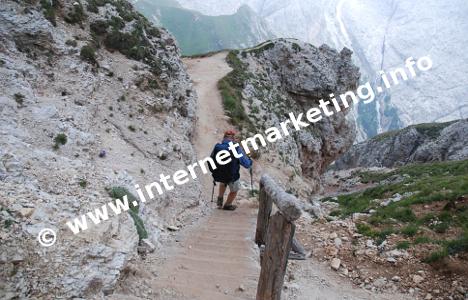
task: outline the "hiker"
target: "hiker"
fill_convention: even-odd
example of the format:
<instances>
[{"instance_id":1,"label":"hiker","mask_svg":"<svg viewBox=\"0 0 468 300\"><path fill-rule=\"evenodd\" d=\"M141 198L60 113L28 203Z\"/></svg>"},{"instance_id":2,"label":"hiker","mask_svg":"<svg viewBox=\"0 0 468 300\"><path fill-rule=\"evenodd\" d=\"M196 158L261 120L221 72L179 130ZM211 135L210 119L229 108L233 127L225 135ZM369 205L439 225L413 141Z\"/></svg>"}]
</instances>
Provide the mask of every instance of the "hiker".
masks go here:
<instances>
[{"instance_id":1,"label":"hiker","mask_svg":"<svg viewBox=\"0 0 468 300\"><path fill-rule=\"evenodd\" d=\"M236 150L239 155L237 156L243 155L239 158L235 158L233 153L229 150L230 142L236 144L236 132L232 130L228 130L224 134L222 142L215 145L214 149L211 155L211 157L214 161L217 153L222 150L228 150L231 154L231 162L225 165L219 165L216 163L216 169L212 171L214 185L216 182L220 183L219 187L219 191L217 199L217 207L223 209L233 211L238 207L232 204L234 201L240 188L240 166L250 169L253 163L251 159L245 153L243 149L239 146L236 147ZM230 190L226 202L223 207L223 199L227 187L228 185Z\"/></svg>"}]
</instances>

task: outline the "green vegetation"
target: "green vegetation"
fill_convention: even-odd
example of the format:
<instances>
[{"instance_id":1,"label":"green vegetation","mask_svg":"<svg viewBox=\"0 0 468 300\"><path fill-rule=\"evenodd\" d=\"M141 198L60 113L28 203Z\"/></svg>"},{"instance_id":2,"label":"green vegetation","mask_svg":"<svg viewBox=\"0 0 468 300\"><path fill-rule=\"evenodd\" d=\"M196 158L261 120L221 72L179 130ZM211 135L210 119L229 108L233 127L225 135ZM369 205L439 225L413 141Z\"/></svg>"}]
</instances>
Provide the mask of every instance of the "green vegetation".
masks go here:
<instances>
[{"instance_id":1,"label":"green vegetation","mask_svg":"<svg viewBox=\"0 0 468 300\"><path fill-rule=\"evenodd\" d=\"M7 229L13 225L14 221L10 219L8 219L4 221L4 228Z\"/></svg>"},{"instance_id":2,"label":"green vegetation","mask_svg":"<svg viewBox=\"0 0 468 300\"><path fill-rule=\"evenodd\" d=\"M382 141L387 139L392 138L405 131L411 130L413 128L417 130L421 134L431 139L435 139L439 136L441 131L452 124L457 121L450 121L452 122L438 123L426 123L414 125L405 128L400 130L396 130L390 131L374 136L372 140L377 141Z\"/></svg>"},{"instance_id":3,"label":"green vegetation","mask_svg":"<svg viewBox=\"0 0 468 300\"><path fill-rule=\"evenodd\" d=\"M85 180L87 179L80 179L79 182L79 186L83 188L86 188L88 184L89 183Z\"/></svg>"},{"instance_id":4,"label":"green vegetation","mask_svg":"<svg viewBox=\"0 0 468 300\"><path fill-rule=\"evenodd\" d=\"M160 40L156 41L152 41L153 37L160 38L161 34L160 30L152 25L144 16L135 11L130 3L124 0L88 0L88 11L94 12L98 11L99 7L110 4L116 8L118 16L109 16L105 19L97 20L90 24L90 30L94 41L89 45L93 48L98 48L102 43L110 51L118 51L127 57L134 60L143 61L151 66L151 72L157 76L161 75L163 71L169 72L173 69L171 65L154 57L152 48L154 43L168 43L172 42ZM121 31L125 26L126 22L132 22L132 31ZM92 55L86 55L85 60L92 61ZM91 54L89 50L86 54ZM164 44L159 46L165 46Z\"/></svg>"},{"instance_id":5,"label":"green vegetation","mask_svg":"<svg viewBox=\"0 0 468 300\"><path fill-rule=\"evenodd\" d=\"M391 233L395 233L412 239L414 244L435 243L441 246L442 250L432 254L426 261L432 262L445 256L467 251L468 247L468 206L465 199L468 194L468 160L463 161L441 162L425 164L408 165L387 173L367 172L357 173L363 182L380 184L357 193L339 196L336 201L340 206L333 214L345 217L357 212L364 212L375 211L369 218L366 223L357 224L358 233L381 240ZM435 241L426 236L418 235L424 232L431 231L436 235L447 233L451 227L463 233L459 238ZM399 201L391 202L386 206L379 205L382 201L393 198L397 193L401 195ZM432 209L432 205L438 204L439 209ZM333 200L329 198L325 200Z\"/></svg>"},{"instance_id":6,"label":"green vegetation","mask_svg":"<svg viewBox=\"0 0 468 300\"><path fill-rule=\"evenodd\" d=\"M411 224L401 229L401 233L405 235L405 236L412 237L416 235L418 231L418 226L414 225L415 224Z\"/></svg>"},{"instance_id":7,"label":"green vegetation","mask_svg":"<svg viewBox=\"0 0 468 300\"><path fill-rule=\"evenodd\" d=\"M416 245L421 244L427 244L432 242L433 241L429 238L425 236L420 236L415 238L413 243Z\"/></svg>"},{"instance_id":8,"label":"green vegetation","mask_svg":"<svg viewBox=\"0 0 468 300\"><path fill-rule=\"evenodd\" d=\"M23 94L19 93L15 93L14 96L14 98L19 107L22 107L24 103L25 96Z\"/></svg>"},{"instance_id":9,"label":"green vegetation","mask_svg":"<svg viewBox=\"0 0 468 300\"><path fill-rule=\"evenodd\" d=\"M409 243L411 242L406 241L402 241L400 242L396 245L397 250L398 249L402 249L404 250L409 248L411 244Z\"/></svg>"},{"instance_id":10,"label":"green vegetation","mask_svg":"<svg viewBox=\"0 0 468 300\"><path fill-rule=\"evenodd\" d=\"M14 221L13 219L5 219L4 222L3 226L6 230L7 229L13 225ZM14 215L13 214L11 210L7 208L0 206L0 212L4 211L10 216Z\"/></svg>"},{"instance_id":11,"label":"green vegetation","mask_svg":"<svg viewBox=\"0 0 468 300\"><path fill-rule=\"evenodd\" d=\"M54 26L57 26L56 20L57 10L60 8L60 4L59 0L41 0L40 3L43 10L44 17Z\"/></svg>"},{"instance_id":12,"label":"green vegetation","mask_svg":"<svg viewBox=\"0 0 468 300\"><path fill-rule=\"evenodd\" d=\"M241 130L245 129L249 131L254 131L254 127L246 113L242 101L242 91L246 81L250 76L244 63L237 57L238 51L230 51L227 57L228 64L234 69L230 73L218 82L218 87L222 95L224 108L231 120L232 124L236 126Z\"/></svg>"},{"instance_id":13,"label":"green vegetation","mask_svg":"<svg viewBox=\"0 0 468 300\"><path fill-rule=\"evenodd\" d=\"M257 31L252 29L252 22L257 22L258 20L250 9L246 7L242 7L235 13L231 15L211 16L204 15L198 12L182 8L176 1L170 0L142 0L135 4L136 8L150 19L152 19L153 15L158 15L162 26L166 28L175 36L182 51L183 55L187 56L222 50L239 48L244 45L252 46L255 44L262 42L262 37L258 35ZM264 38L273 38L273 33L266 33Z\"/></svg>"},{"instance_id":14,"label":"green vegetation","mask_svg":"<svg viewBox=\"0 0 468 300\"><path fill-rule=\"evenodd\" d=\"M86 17L86 15L83 8L82 3L78 0L73 3L73 7L71 11L64 18L65 21L70 24L74 24L81 23Z\"/></svg>"},{"instance_id":15,"label":"green vegetation","mask_svg":"<svg viewBox=\"0 0 468 300\"><path fill-rule=\"evenodd\" d=\"M75 47L77 46L77 42L76 40L72 40L70 39L65 42L65 44L68 46Z\"/></svg>"},{"instance_id":16,"label":"green vegetation","mask_svg":"<svg viewBox=\"0 0 468 300\"><path fill-rule=\"evenodd\" d=\"M148 234L145 227L142 219L138 216L139 210L138 206L135 207L130 204L138 199L124 187L113 187L107 190L111 198L116 199L123 199L124 196L127 196L130 207L128 211L129 214L132 218L138 234L140 240L148 238Z\"/></svg>"},{"instance_id":17,"label":"green vegetation","mask_svg":"<svg viewBox=\"0 0 468 300\"><path fill-rule=\"evenodd\" d=\"M130 125L129 124L128 128L131 132L135 132L136 130L134 126Z\"/></svg>"},{"instance_id":18,"label":"green vegetation","mask_svg":"<svg viewBox=\"0 0 468 300\"><path fill-rule=\"evenodd\" d=\"M250 197L254 197L258 195L259 194L259 190L255 189L253 189L249 191L249 193Z\"/></svg>"},{"instance_id":19,"label":"green vegetation","mask_svg":"<svg viewBox=\"0 0 468 300\"><path fill-rule=\"evenodd\" d=\"M432 253L423 261L430 263L436 262L450 255L455 255L464 252L464 253L468 252L468 233L466 230L461 236L456 239L452 240L442 241L438 241L442 248L441 250Z\"/></svg>"},{"instance_id":20,"label":"green vegetation","mask_svg":"<svg viewBox=\"0 0 468 300\"><path fill-rule=\"evenodd\" d=\"M66 144L68 139L67 140L67 136L63 133L60 133L59 135L58 133L54 139L54 144L53 148L56 150L58 150L60 147L61 146Z\"/></svg>"},{"instance_id":21,"label":"green vegetation","mask_svg":"<svg viewBox=\"0 0 468 300\"><path fill-rule=\"evenodd\" d=\"M302 49L297 43L293 43L292 45L293 51L294 49L297 53L298 52L302 51Z\"/></svg>"},{"instance_id":22,"label":"green vegetation","mask_svg":"<svg viewBox=\"0 0 468 300\"><path fill-rule=\"evenodd\" d=\"M87 10L91 12L98 13L98 8L104 6L109 3L115 7L120 17L124 20L128 22L133 21L131 20L139 19L140 14L133 10L133 6L125 0L88 0Z\"/></svg>"},{"instance_id":23,"label":"green vegetation","mask_svg":"<svg viewBox=\"0 0 468 300\"><path fill-rule=\"evenodd\" d=\"M392 227L384 227L384 228L380 230L378 229L374 229L368 225L363 223L358 223L357 225L356 223L357 231L357 232L365 236L371 237L376 239L377 243L378 244L382 243L386 238L388 235L398 232Z\"/></svg>"},{"instance_id":24,"label":"green vegetation","mask_svg":"<svg viewBox=\"0 0 468 300\"><path fill-rule=\"evenodd\" d=\"M86 45L81 48L80 55L81 59L90 63L94 64L96 63L96 59L95 52L96 51L94 47L90 45Z\"/></svg>"},{"instance_id":25,"label":"green vegetation","mask_svg":"<svg viewBox=\"0 0 468 300\"><path fill-rule=\"evenodd\" d=\"M263 43L250 49L247 49L246 52L258 57L259 55L265 51L269 50L275 47L275 43L271 41L267 41ZM294 46L293 47L294 49Z\"/></svg>"}]
</instances>

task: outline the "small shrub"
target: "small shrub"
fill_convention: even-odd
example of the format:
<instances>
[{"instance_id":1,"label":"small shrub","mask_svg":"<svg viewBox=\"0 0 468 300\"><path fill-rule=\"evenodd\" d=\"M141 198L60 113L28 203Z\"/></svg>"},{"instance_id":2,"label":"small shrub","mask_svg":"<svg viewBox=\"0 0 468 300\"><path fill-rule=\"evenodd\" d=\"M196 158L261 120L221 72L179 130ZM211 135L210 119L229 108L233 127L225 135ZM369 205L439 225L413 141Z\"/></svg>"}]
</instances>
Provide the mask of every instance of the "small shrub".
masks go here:
<instances>
[{"instance_id":1,"label":"small shrub","mask_svg":"<svg viewBox=\"0 0 468 300\"><path fill-rule=\"evenodd\" d=\"M75 47L77 46L77 42L76 40L72 40L70 39L65 42L65 44L68 46Z\"/></svg>"},{"instance_id":2,"label":"small shrub","mask_svg":"<svg viewBox=\"0 0 468 300\"><path fill-rule=\"evenodd\" d=\"M363 223L358 223L357 225L356 223L357 232L365 236L371 237L375 237L376 235L375 231L368 225Z\"/></svg>"},{"instance_id":3,"label":"small shrub","mask_svg":"<svg viewBox=\"0 0 468 300\"><path fill-rule=\"evenodd\" d=\"M448 256L448 253L446 249L445 249L431 253L428 257L423 260L423 262L430 263L436 262L439 261Z\"/></svg>"},{"instance_id":4,"label":"small shrub","mask_svg":"<svg viewBox=\"0 0 468 300\"><path fill-rule=\"evenodd\" d=\"M133 201L137 201L137 198L124 187L113 187L107 190L110 196L114 199L123 199L124 196L127 196L130 209L127 211L132 218L138 234L140 241L147 238L148 236L143 220L139 217L138 213L139 211L138 206L131 205Z\"/></svg>"},{"instance_id":5,"label":"small shrub","mask_svg":"<svg viewBox=\"0 0 468 300\"><path fill-rule=\"evenodd\" d=\"M431 229L438 233L444 233L449 229L450 225L448 222L440 222L436 224L432 226L431 225Z\"/></svg>"},{"instance_id":6,"label":"small shrub","mask_svg":"<svg viewBox=\"0 0 468 300\"><path fill-rule=\"evenodd\" d=\"M385 228L379 232L376 233L377 238L376 242L378 245L382 243L382 242L386 240L387 236L391 235L391 234L395 233L395 230L391 227L387 227Z\"/></svg>"},{"instance_id":7,"label":"small shrub","mask_svg":"<svg viewBox=\"0 0 468 300\"><path fill-rule=\"evenodd\" d=\"M423 261L429 263L435 262L441 260L446 257L450 255L455 255L459 253L464 253L468 252L468 231L465 231L460 237L454 240L444 241L441 242L443 249L432 253Z\"/></svg>"},{"instance_id":8,"label":"small shrub","mask_svg":"<svg viewBox=\"0 0 468 300\"><path fill-rule=\"evenodd\" d=\"M23 106L25 97L23 94L19 93L15 93L14 96L14 98L17 104L21 107Z\"/></svg>"},{"instance_id":9,"label":"small shrub","mask_svg":"<svg viewBox=\"0 0 468 300\"><path fill-rule=\"evenodd\" d=\"M67 142L67 137L64 133L60 133L59 135L58 133L54 139L54 149L59 149L59 147L66 144Z\"/></svg>"},{"instance_id":10,"label":"small shrub","mask_svg":"<svg viewBox=\"0 0 468 300\"><path fill-rule=\"evenodd\" d=\"M67 23L72 24L81 23L86 17L83 7L80 1L77 1L73 3L73 7L71 12L68 13L64 18L64 19Z\"/></svg>"},{"instance_id":11,"label":"small shrub","mask_svg":"<svg viewBox=\"0 0 468 300\"><path fill-rule=\"evenodd\" d=\"M135 132L136 130L134 126L130 125L129 124L128 128L130 131Z\"/></svg>"},{"instance_id":12,"label":"small shrub","mask_svg":"<svg viewBox=\"0 0 468 300\"><path fill-rule=\"evenodd\" d=\"M108 22L109 26L113 28L115 30L119 30L124 28L125 26L125 21L121 19L123 18L112 16L110 20Z\"/></svg>"},{"instance_id":13,"label":"small shrub","mask_svg":"<svg viewBox=\"0 0 468 300\"><path fill-rule=\"evenodd\" d=\"M80 187L85 188L86 188L88 184L86 180L84 179L80 179L79 182Z\"/></svg>"},{"instance_id":14,"label":"small shrub","mask_svg":"<svg viewBox=\"0 0 468 300\"><path fill-rule=\"evenodd\" d=\"M408 249L410 247L410 243L407 241L402 241L400 242L396 245L396 247L397 249L404 250Z\"/></svg>"},{"instance_id":15,"label":"small shrub","mask_svg":"<svg viewBox=\"0 0 468 300\"><path fill-rule=\"evenodd\" d=\"M256 197L259 193L260 192L256 189L253 189L249 191L249 195L252 197Z\"/></svg>"},{"instance_id":16,"label":"small shrub","mask_svg":"<svg viewBox=\"0 0 468 300\"><path fill-rule=\"evenodd\" d=\"M4 221L4 228L7 229L13 225L13 220L9 219L8 219Z\"/></svg>"},{"instance_id":17,"label":"small shrub","mask_svg":"<svg viewBox=\"0 0 468 300\"><path fill-rule=\"evenodd\" d=\"M97 0L88 0L87 7L88 12L99 13L98 7L104 5Z\"/></svg>"},{"instance_id":18,"label":"small shrub","mask_svg":"<svg viewBox=\"0 0 468 300\"><path fill-rule=\"evenodd\" d=\"M406 236L411 237L416 235L418 231L418 227L415 225L409 225L405 227L400 232Z\"/></svg>"},{"instance_id":19,"label":"small shrub","mask_svg":"<svg viewBox=\"0 0 468 300\"><path fill-rule=\"evenodd\" d=\"M297 51L295 52L299 52L303 49L296 43L293 43L292 46L293 50Z\"/></svg>"},{"instance_id":20,"label":"small shrub","mask_svg":"<svg viewBox=\"0 0 468 300\"><path fill-rule=\"evenodd\" d=\"M121 199L125 196L127 196L129 203L132 203L133 201L137 201L137 198L125 188L123 187L111 187L113 188L108 188L107 191L110 197L114 199ZM129 209L133 210L138 213L138 206L136 207L130 206L131 208Z\"/></svg>"},{"instance_id":21,"label":"small shrub","mask_svg":"<svg viewBox=\"0 0 468 300\"><path fill-rule=\"evenodd\" d=\"M54 26L57 26L56 19L57 9L59 8L60 4L58 0L54 0L50 1L48 0L41 0L40 3L43 10L44 17Z\"/></svg>"},{"instance_id":22,"label":"small shrub","mask_svg":"<svg viewBox=\"0 0 468 300\"><path fill-rule=\"evenodd\" d=\"M107 33L107 28L109 27L109 23L107 21L103 20L96 20L96 21L90 24L90 28L91 32L92 32L99 36L103 35Z\"/></svg>"},{"instance_id":23,"label":"small shrub","mask_svg":"<svg viewBox=\"0 0 468 300\"><path fill-rule=\"evenodd\" d=\"M465 231L465 232L462 236L457 239L449 241L446 244L446 248L449 254L452 255L462 252L468 252L468 231Z\"/></svg>"},{"instance_id":24,"label":"small shrub","mask_svg":"<svg viewBox=\"0 0 468 300\"><path fill-rule=\"evenodd\" d=\"M138 236L140 241L144 239L148 238L148 234L144 225L144 223L142 219L140 218L138 214L131 210L128 211L129 214L132 218L137 231Z\"/></svg>"},{"instance_id":25,"label":"small shrub","mask_svg":"<svg viewBox=\"0 0 468 300\"><path fill-rule=\"evenodd\" d=\"M95 48L89 45L86 45L81 48L80 55L81 59L83 59L83 60L93 64L96 63Z\"/></svg>"},{"instance_id":26,"label":"small shrub","mask_svg":"<svg viewBox=\"0 0 468 300\"><path fill-rule=\"evenodd\" d=\"M419 237L418 237L414 240L414 244L423 244L430 243L431 241L431 239L429 237L421 236Z\"/></svg>"}]
</instances>

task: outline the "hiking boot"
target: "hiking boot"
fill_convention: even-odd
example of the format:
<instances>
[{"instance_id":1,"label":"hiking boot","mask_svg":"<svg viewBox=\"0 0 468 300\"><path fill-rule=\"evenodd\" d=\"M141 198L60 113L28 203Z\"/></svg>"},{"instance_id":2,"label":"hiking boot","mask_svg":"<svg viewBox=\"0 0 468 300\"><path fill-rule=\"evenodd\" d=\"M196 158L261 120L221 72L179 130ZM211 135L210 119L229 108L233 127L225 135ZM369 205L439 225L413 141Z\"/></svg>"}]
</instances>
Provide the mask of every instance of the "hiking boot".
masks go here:
<instances>
[{"instance_id":1,"label":"hiking boot","mask_svg":"<svg viewBox=\"0 0 468 300\"><path fill-rule=\"evenodd\" d=\"M237 209L237 206L235 205L224 205L223 210L233 211Z\"/></svg>"},{"instance_id":2,"label":"hiking boot","mask_svg":"<svg viewBox=\"0 0 468 300\"><path fill-rule=\"evenodd\" d=\"M290 251L288 259L291 260L306 260L306 255L292 251Z\"/></svg>"},{"instance_id":3,"label":"hiking boot","mask_svg":"<svg viewBox=\"0 0 468 300\"><path fill-rule=\"evenodd\" d=\"M223 204L223 197L218 197L217 200L217 204L218 208L222 208Z\"/></svg>"}]
</instances>

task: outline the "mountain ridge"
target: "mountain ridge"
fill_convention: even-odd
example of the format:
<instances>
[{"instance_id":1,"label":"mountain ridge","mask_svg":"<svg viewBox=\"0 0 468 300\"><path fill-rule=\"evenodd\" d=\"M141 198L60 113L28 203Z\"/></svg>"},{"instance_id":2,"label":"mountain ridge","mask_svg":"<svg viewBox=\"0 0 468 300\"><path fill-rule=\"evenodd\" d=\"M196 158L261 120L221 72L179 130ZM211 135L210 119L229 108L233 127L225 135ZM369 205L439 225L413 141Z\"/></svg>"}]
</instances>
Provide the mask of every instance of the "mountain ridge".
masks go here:
<instances>
[{"instance_id":1,"label":"mountain ridge","mask_svg":"<svg viewBox=\"0 0 468 300\"><path fill-rule=\"evenodd\" d=\"M164 26L176 37L184 55L195 55L224 49L243 48L255 45L265 40L272 38L273 34L269 31L266 25L256 13L247 5L240 6L234 13L218 16L208 16L196 11L182 7L175 1L159 0L155 1L143 0L138 0L133 2L138 10L155 23Z\"/></svg>"}]
</instances>

